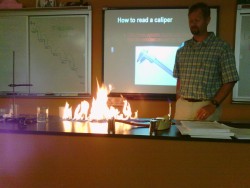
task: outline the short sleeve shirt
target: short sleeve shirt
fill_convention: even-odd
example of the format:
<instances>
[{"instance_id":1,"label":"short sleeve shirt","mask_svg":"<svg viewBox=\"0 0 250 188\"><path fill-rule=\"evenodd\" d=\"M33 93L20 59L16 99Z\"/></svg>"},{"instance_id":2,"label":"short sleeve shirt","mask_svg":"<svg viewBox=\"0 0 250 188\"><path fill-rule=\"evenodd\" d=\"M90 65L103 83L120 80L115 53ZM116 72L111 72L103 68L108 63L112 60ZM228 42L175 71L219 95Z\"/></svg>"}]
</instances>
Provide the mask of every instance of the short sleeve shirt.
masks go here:
<instances>
[{"instance_id":1,"label":"short sleeve shirt","mask_svg":"<svg viewBox=\"0 0 250 188\"><path fill-rule=\"evenodd\" d=\"M229 45L225 42L217 37L211 32L207 38L202 42L196 42L193 38L187 41L177 50L175 63L173 76L180 80L180 95L185 98L193 98L198 99L209 100L213 98L221 86L225 83L231 82L239 80L235 62L235 57L233 52Z\"/></svg>"}]
</instances>

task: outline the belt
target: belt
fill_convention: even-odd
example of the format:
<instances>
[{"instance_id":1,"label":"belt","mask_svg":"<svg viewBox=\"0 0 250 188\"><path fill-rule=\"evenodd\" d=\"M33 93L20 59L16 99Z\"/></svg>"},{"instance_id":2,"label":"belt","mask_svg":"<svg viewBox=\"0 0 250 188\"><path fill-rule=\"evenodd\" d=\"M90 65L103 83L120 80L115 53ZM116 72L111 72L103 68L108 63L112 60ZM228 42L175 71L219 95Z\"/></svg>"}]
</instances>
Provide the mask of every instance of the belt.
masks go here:
<instances>
[{"instance_id":1,"label":"belt","mask_svg":"<svg viewBox=\"0 0 250 188\"><path fill-rule=\"evenodd\" d=\"M205 100L200 99L196 99L188 98L182 98L185 100L189 102L201 102Z\"/></svg>"}]
</instances>

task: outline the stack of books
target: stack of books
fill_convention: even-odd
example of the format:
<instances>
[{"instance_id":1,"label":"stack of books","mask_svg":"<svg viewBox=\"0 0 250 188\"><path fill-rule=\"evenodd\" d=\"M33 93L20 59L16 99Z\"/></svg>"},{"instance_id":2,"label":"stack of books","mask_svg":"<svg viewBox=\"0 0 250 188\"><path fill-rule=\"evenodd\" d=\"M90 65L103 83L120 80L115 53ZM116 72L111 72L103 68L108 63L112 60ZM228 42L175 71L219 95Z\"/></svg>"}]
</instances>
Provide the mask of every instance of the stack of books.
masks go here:
<instances>
[{"instance_id":1,"label":"stack of books","mask_svg":"<svg viewBox=\"0 0 250 188\"><path fill-rule=\"evenodd\" d=\"M180 125L176 125L182 135L190 135L191 137L208 138L227 139L231 139L231 136L234 136L234 132L232 132L232 128L228 126L217 122L203 121L180 121Z\"/></svg>"},{"instance_id":2,"label":"stack of books","mask_svg":"<svg viewBox=\"0 0 250 188\"><path fill-rule=\"evenodd\" d=\"M250 129L249 128L245 129L247 128L232 128L232 133L233 131L235 135L234 136L235 138L240 139L250 139Z\"/></svg>"}]
</instances>

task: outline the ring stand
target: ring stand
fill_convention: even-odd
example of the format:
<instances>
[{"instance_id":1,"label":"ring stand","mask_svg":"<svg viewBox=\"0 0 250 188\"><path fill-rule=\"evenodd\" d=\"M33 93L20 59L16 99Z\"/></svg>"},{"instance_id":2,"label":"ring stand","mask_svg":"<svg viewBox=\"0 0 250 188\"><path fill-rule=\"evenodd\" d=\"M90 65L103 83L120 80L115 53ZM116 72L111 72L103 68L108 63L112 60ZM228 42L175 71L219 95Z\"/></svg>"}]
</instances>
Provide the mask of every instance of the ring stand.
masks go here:
<instances>
[{"instance_id":1,"label":"ring stand","mask_svg":"<svg viewBox=\"0 0 250 188\"><path fill-rule=\"evenodd\" d=\"M22 87L26 86L30 87L34 85L30 84L16 84L15 81L15 51L13 51L13 62L12 66L13 64L12 71L12 84L7 85L10 87L12 87L12 104L11 108L13 112L12 116L9 119L15 120L19 118L17 114L16 100L16 96L17 94L15 88L18 87Z\"/></svg>"}]
</instances>

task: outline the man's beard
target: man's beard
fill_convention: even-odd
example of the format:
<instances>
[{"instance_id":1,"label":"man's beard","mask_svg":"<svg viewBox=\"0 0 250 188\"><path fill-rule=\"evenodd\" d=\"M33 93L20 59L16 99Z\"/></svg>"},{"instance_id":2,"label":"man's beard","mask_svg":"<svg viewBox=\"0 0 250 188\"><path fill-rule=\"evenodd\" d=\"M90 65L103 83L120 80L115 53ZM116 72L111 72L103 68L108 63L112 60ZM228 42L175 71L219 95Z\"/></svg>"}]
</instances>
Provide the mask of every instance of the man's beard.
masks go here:
<instances>
[{"instance_id":1,"label":"man's beard","mask_svg":"<svg viewBox=\"0 0 250 188\"><path fill-rule=\"evenodd\" d=\"M197 35L201 33L200 32L199 28L195 27L191 27L190 30L193 35Z\"/></svg>"}]
</instances>

